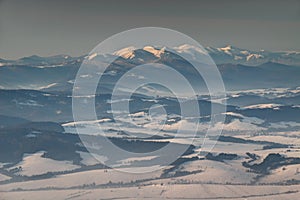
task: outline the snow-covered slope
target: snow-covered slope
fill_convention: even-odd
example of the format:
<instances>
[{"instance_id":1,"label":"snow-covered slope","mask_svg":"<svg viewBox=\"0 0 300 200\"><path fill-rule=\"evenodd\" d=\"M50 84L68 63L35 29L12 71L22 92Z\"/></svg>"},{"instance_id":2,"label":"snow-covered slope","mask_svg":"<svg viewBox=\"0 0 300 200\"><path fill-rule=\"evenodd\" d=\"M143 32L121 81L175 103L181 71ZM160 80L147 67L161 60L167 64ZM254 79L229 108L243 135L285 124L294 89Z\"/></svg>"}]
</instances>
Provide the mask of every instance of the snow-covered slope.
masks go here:
<instances>
[{"instance_id":1,"label":"snow-covered slope","mask_svg":"<svg viewBox=\"0 0 300 200\"><path fill-rule=\"evenodd\" d=\"M71 163L73 162L67 161L59 161L48 158L46 158L42 157L45 152L40 151L42 152L37 152L33 154L25 154L23 160L21 162L10 168L10 170L15 170L19 171L17 173L21 175L31 176L36 175L44 174L48 172L55 172L70 171L80 167L80 166L75 165Z\"/></svg>"}]
</instances>

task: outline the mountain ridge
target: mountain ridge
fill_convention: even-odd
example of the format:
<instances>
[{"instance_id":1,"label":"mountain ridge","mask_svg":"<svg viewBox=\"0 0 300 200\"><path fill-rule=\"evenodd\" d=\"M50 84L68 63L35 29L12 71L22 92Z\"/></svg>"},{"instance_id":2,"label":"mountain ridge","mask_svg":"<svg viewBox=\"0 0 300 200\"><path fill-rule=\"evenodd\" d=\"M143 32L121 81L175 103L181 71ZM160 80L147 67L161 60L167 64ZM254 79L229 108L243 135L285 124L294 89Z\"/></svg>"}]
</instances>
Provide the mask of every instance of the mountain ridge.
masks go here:
<instances>
[{"instance_id":1,"label":"mountain ridge","mask_svg":"<svg viewBox=\"0 0 300 200\"><path fill-rule=\"evenodd\" d=\"M141 54L148 54L158 58L162 55L172 50L180 55L187 54L191 56L192 58L197 59L197 56L209 54L215 62L217 64L233 63L240 64L256 65L261 64L267 62L275 62L283 64L300 66L300 52L296 51L275 51L275 52L263 50L257 50L259 51L245 49L237 47L231 45L227 45L223 47L214 47L208 46L203 49L192 45L187 44L183 44L176 47L170 48L164 47L148 46L138 49L132 46L126 47L118 50L111 54L111 56L118 56L122 57L126 59L132 59L139 56L134 53ZM57 54L59 55L48 56L44 56L34 55L20 58L16 60L10 60L0 59L1 65L19 65L31 63L40 64L55 64L68 62L73 61L81 61L86 58L93 59L98 56L104 56L99 54L92 55L88 55L88 54L76 57L64 54Z\"/></svg>"},{"instance_id":2,"label":"mountain ridge","mask_svg":"<svg viewBox=\"0 0 300 200\"><path fill-rule=\"evenodd\" d=\"M104 90L110 91L118 78L127 71L141 64L157 63L169 66L173 68L183 75L190 81L201 87L206 85L201 78L195 76L196 72L194 67L184 58L193 59L200 68L206 70L205 64L201 63L202 58L208 59L206 49L185 44L177 47L172 50L168 48L147 46L137 50L133 47L123 49L111 54L104 55L94 52L89 55L77 57L72 57L65 55L61 55L46 57L32 56L13 61L0 62L0 89L32 89L44 91L54 91L71 92L76 75L83 61L88 61L88 64L95 66L105 64L114 59L103 75L105 82L101 83ZM264 51L258 52L254 52L231 46L227 46L220 48L209 48L210 55L215 62L223 78L226 89L231 90L258 88L279 87L294 87L299 86L298 81L300 74L300 54L294 53L272 53ZM265 54L262 56L252 56L253 58L246 60L253 55L258 53ZM94 74L84 75L87 78L100 75ZM236 56L244 56L236 61ZM257 78L253 82L253 77ZM141 76L135 76L136 78Z\"/></svg>"}]
</instances>

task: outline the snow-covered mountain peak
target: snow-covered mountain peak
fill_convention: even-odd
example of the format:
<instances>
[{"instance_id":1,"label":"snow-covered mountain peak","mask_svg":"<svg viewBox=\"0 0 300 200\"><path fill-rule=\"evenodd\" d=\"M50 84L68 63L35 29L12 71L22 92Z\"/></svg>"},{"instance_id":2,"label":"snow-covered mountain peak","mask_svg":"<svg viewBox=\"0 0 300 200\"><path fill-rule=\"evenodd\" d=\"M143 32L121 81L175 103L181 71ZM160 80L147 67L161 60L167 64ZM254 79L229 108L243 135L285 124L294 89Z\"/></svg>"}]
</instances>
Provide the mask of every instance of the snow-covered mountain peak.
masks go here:
<instances>
[{"instance_id":1,"label":"snow-covered mountain peak","mask_svg":"<svg viewBox=\"0 0 300 200\"><path fill-rule=\"evenodd\" d=\"M126 59L131 59L135 57L134 51L136 48L132 46L131 46L124 48L117 51L112 54L118 56L122 57Z\"/></svg>"},{"instance_id":2,"label":"snow-covered mountain peak","mask_svg":"<svg viewBox=\"0 0 300 200\"><path fill-rule=\"evenodd\" d=\"M194 53L205 54L206 56L207 52L205 50L195 46L188 44L185 44L181 45L177 47L174 48L174 50L175 50L179 53L187 53L196 54Z\"/></svg>"},{"instance_id":3,"label":"snow-covered mountain peak","mask_svg":"<svg viewBox=\"0 0 300 200\"><path fill-rule=\"evenodd\" d=\"M97 53L93 53L93 54L87 56L87 59L90 60L91 60L98 56L98 54Z\"/></svg>"},{"instance_id":4,"label":"snow-covered mountain peak","mask_svg":"<svg viewBox=\"0 0 300 200\"><path fill-rule=\"evenodd\" d=\"M142 49L150 53L159 58L161 57L161 55L165 53L166 47L164 47L160 49L156 48L152 46L146 46Z\"/></svg>"},{"instance_id":5,"label":"snow-covered mountain peak","mask_svg":"<svg viewBox=\"0 0 300 200\"><path fill-rule=\"evenodd\" d=\"M220 52L222 52L229 55L234 56L234 54L238 54L242 52L243 51L244 53L248 51L246 50L245 50L235 47L231 45L227 45L227 46L219 48L216 49Z\"/></svg>"},{"instance_id":6,"label":"snow-covered mountain peak","mask_svg":"<svg viewBox=\"0 0 300 200\"><path fill-rule=\"evenodd\" d=\"M227 45L224 47L218 48L223 51L228 51L233 49L233 46L231 45Z\"/></svg>"}]
</instances>

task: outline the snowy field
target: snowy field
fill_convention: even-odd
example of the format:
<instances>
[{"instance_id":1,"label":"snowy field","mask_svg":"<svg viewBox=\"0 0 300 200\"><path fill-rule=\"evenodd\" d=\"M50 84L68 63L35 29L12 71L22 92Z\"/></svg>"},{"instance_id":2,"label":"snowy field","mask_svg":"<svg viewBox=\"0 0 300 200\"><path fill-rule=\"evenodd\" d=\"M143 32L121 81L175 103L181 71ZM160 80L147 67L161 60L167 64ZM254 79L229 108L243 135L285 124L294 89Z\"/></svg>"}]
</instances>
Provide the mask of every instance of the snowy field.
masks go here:
<instances>
[{"instance_id":1,"label":"snowy field","mask_svg":"<svg viewBox=\"0 0 300 200\"><path fill-rule=\"evenodd\" d=\"M299 190L299 186L268 186L264 185L260 186L233 185L201 184L192 184L188 185L184 184L168 185L162 185L154 184L154 185L135 187L116 188L94 189L51 190L43 191L25 191L1 192L0 199L10 199L38 200L42 199L46 200L59 199L69 199L78 200L82 199L89 200L99 199L106 200L118 200L149 199L153 200L166 199L180 199L184 200L207 199L216 199L257 200L262 200L260 199L269 200L298 199L300 194Z\"/></svg>"}]
</instances>

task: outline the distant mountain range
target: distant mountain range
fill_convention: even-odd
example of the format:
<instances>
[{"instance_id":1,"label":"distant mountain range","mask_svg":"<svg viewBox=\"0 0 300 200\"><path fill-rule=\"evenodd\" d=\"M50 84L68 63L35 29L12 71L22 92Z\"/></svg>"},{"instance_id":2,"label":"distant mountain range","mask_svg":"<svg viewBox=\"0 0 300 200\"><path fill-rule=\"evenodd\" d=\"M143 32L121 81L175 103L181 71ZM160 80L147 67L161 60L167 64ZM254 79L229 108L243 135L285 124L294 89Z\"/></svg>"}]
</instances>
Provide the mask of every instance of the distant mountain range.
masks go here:
<instances>
[{"instance_id":1,"label":"distant mountain range","mask_svg":"<svg viewBox=\"0 0 300 200\"><path fill-rule=\"evenodd\" d=\"M254 51L242 49L228 45L228 46L221 48L215 48L207 47L206 49L210 55L214 60L217 63L215 64L228 63L242 64L247 65L254 66L269 62L282 64L286 65L290 65L299 66L300 64L300 52L295 51L275 52L271 52L263 50L258 51Z\"/></svg>"},{"instance_id":2,"label":"distant mountain range","mask_svg":"<svg viewBox=\"0 0 300 200\"><path fill-rule=\"evenodd\" d=\"M220 48L208 47L201 49L191 45L185 44L180 46L171 48L180 55L184 54L189 56L190 58L195 59L200 58L208 53L213 59L216 64L222 64L229 63L250 65L253 66L262 64L268 62L280 63L280 64L300 66L300 52L294 51L282 51L274 52L262 50L258 51L255 51L244 49L229 45ZM81 62L84 58L93 59L97 57L103 60L105 56L121 56L126 59L152 59L161 58L164 56L166 56L170 49L166 47L161 47L161 48L149 46L146 46L142 49L137 49L134 47L128 47L117 51L112 55L86 55L78 57L72 57L68 55L59 55L47 57L42 57L35 55L27 57L22 58L17 60L8 60L0 59L0 66L11 65L22 65L41 66L62 65L74 61Z\"/></svg>"},{"instance_id":3,"label":"distant mountain range","mask_svg":"<svg viewBox=\"0 0 300 200\"><path fill-rule=\"evenodd\" d=\"M204 87L205 83L197 77L195 77L195 70L191 67L190 63L182 58L182 56L195 60L202 67L201 59L209 54L217 65L221 73L227 90L234 90L260 88L279 87L294 87L299 86L300 68L300 52L283 52L251 51L230 46L219 48L206 47L205 50L189 45L182 45L171 50L177 54L171 52L169 48L158 48L147 46L142 49L137 49L130 47L119 50L110 55L102 55L94 54L77 57L73 57L65 55L60 55L49 57L40 57L36 55L22 58L18 60L0 60L0 89L30 89L48 91L56 91L71 92L76 74L80 66L84 59L91 61L106 63L108 58L112 58L116 59L107 70L105 83L101 85L103 91L111 91L115 82L125 71L134 67L140 64L151 63L160 63L170 66L178 71L190 81L198 84L199 88Z\"/></svg>"}]
</instances>

